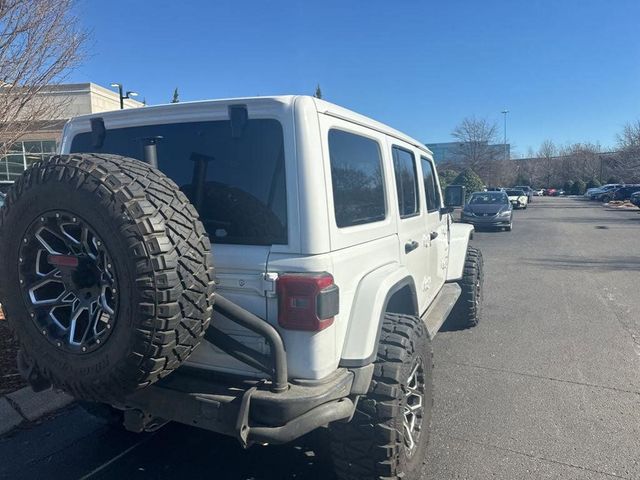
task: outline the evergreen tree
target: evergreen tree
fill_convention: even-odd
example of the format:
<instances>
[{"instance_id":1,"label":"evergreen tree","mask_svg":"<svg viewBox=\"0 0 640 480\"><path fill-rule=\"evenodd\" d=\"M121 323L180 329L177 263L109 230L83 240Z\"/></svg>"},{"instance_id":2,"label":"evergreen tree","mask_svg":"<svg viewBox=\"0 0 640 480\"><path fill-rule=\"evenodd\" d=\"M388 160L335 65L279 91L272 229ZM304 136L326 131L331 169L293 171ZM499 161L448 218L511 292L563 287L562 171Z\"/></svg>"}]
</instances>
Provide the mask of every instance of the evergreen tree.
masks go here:
<instances>
[{"instance_id":1,"label":"evergreen tree","mask_svg":"<svg viewBox=\"0 0 640 480\"><path fill-rule=\"evenodd\" d=\"M319 83L316 88L314 96L317 98L322 99L322 93Z\"/></svg>"},{"instance_id":2,"label":"evergreen tree","mask_svg":"<svg viewBox=\"0 0 640 480\"><path fill-rule=\"evenodd\" d=\"M468 198L473 192L482 191L484 187L484 184L481 178L471 169L467 168L460 173L453 181L450 185L462 185L466 187L466 197Z\"/></svg>"},{"instance_id":3,"label":"evergreen tree","mask_svg":"<svg viewBox=\"0 0 640 480\"><path fill-rule=\"evenodd\" d=\"M570 194L574 195L583 195L586 189L586 183L582 180L580 179L573 183ZM564 192L567 193L569 192Z\"/></svg>"},{"instance_id":4,"label":"evergreen tree","mask_svg":"<svg viewBox=\"0 0 640 480\"><path fill-rule=\"evenodd\" d=\"M515 183L515 185L517 185L526 186L531 184L530 180L525 174L521 172L522 173L518 173Z\"/></svg>"},{"instance_id":5,"label":"evergreen tree","mask_svg":"<svg viewBox=\"0 0 640 480\"><path fill-rule=\"evenodd\" d=\"M445 189L447 185L451 185L453 181L457 176L458 172L450 169L446 169L439 172L439 178L441 189Z\"/></svg>"},{"instance_id":6,"label":"evergreen tree","mask_svg":"<svg viewBox=\"0 0 640 480\"><path fill-rule=\"evenodd\" d=\"M569 180L564 184L563 189L564 190L566 195L570 194L573 187L574 182L571 180Z\"/></svg>"},{"instance_id":7,"label":"evergreen tree","mask_svg":"<svg viewBox=\"0 0 640 480\"><path fill-rule=\"evenodd\" d=\"M174 90L173 95L173 99L172 97L171 103L179 103L179 94L177 86Z\"/></svg>"},{"instance_id":8,"label":"evergreen tree","mask_svg":"<svg viewBox=\"0 0 640 480\"><path fill-rule=\"evenodd\" d=\"M587 189L592 188L596 188L601 186L601 183L595 178L593 178L587 182L586 187Z\"/></svg>"}]
</instances>

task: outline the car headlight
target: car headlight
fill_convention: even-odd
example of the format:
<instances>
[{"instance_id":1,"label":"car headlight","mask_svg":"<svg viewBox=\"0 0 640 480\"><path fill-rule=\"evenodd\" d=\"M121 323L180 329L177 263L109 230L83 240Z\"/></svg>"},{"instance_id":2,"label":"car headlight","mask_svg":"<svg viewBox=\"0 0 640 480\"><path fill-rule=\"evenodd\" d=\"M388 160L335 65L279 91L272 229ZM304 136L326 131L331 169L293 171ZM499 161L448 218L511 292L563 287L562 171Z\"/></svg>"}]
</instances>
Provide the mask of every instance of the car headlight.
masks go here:
<instances>
[{"instance_id":1,"label":"car headlight","mask_svg":"<svg viewBox=\"0 0 640 480\"><path fill-rule=\"evenodd\" d=\"M497 215L501 217L505 217L510 215L510 211L508 210L506 210L501 212Z\"/></svg>"}]
</instances>

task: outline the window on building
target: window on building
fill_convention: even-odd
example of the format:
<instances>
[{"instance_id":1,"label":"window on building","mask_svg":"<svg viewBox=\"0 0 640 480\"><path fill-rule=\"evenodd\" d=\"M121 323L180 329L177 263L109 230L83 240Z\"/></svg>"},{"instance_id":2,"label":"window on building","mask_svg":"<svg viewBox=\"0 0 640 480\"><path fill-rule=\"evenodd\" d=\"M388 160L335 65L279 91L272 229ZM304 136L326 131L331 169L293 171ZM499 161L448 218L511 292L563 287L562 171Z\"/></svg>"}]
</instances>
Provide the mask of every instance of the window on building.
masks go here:
<instances>
[{"instance_id":1,"label":"window on building","mask_svg":"<svg viewBox=\"0 0 640 480\"><path fill-rule=\"evenodd\" d=\"M10 146L7 154L0 158L0 181L15 181L29 165L55 153L56 149L56 140L34 141L24 140L26 141L16 142Z\"/></svg>"},{"instance_id":2,"label":"window on building","mask_svg":"<svg viewBox=\"0 0 640 480\"><path fill-rule=\"evenodd\" d=\"M421 161L424 187L428 212L433 212L439 210L440 204L440 198L435 178L435 174L432 162L428 159L424 157L421 157Z\"/></svg>"},{"instance_id":3,"label":"window on building","mask_svg":"<svg viewBox=\"0 0 640 480\"><path fill-rule=\"evenodd\" d=\"M370 223L383 220L386 215L386 208L381 153L379 145L375 140L340 130L332 129L329 133L329 153L330 159L336 224L340 228Z\"/></svg>"},{"instance_id":4,"label":"window on building","mask_svg":"<svg viewBox=\"0 0 640 480\"><path fill-rule=\"evenodd\" d=\"M409 217L419 213L419 192L415 158L413 154L409 151L396 146L393 146L393 159L398 200L398 204L401 218Z\"/></svg>"}]
</instances>

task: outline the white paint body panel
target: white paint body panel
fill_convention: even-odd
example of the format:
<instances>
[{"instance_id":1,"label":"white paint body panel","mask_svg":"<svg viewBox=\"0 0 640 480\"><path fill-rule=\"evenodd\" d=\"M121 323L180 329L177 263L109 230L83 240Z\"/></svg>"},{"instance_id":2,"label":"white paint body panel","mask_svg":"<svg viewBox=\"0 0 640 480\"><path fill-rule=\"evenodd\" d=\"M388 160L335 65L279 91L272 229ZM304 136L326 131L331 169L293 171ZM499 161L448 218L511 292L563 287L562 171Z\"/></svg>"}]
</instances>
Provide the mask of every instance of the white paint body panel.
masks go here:
<instances>
[{"instance_id":1,"label":"white paint body panel","mask_svg":"<svg viewBox=\"0 0 640 480\"><path fill-rule=\"evenodd\" d=\"M312 97L283 96L233 99L184 103L105 113L73 119L65 126L60 153L68 153L74 136L79 133L90 131L90 117L101 116L107 130L135 126L213 120L228 120L228 105L246 104L250 119L264 118L277 119L283 127L288 220L288 244L263 247L236 245L212 245L219 293L264 319L275 327L283 338L291 378L320 379L335 371L341 360L357 360L370 357L375 350L379 323L386 296L396 283L408 279L416 286L421 314L426 310L444 283L457 275L463 265L471 227L459 224L450 225L450 216L426 211L420 157L433 161L431 152L421 143L387 126L351 111ZM385 183L386 218L378 222L339 229L335 219L327 132L332 128L343 129L375 140L380 145ZM286 272L327 272L332 274L339 289L340 310L332 325L321 332L312 332L285 330L278 326L277 298L273 292L274 285L264 280L265 275L278 275ZM391 146L398 145L413 152L417 163L421 209L420 215L400 227ZM204 340L188 362L192 366L259 378L262 374L231 358ZM217 327L257 350L267 354L268 348L263 339L216 314L213 319ZM404 254L404 243L409 240L419 241L420 254Z\"/></svg>"}]
</instances>

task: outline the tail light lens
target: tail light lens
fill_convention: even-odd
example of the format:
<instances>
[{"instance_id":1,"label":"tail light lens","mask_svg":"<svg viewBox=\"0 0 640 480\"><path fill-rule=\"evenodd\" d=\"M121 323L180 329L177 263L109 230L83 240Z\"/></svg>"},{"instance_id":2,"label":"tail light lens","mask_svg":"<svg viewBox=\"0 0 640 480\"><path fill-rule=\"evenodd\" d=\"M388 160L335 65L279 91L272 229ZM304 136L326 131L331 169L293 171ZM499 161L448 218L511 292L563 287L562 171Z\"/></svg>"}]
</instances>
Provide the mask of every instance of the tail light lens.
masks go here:
<instances>
[{"instance_id":1,"label":"tail light lens","mask_svg":"<svg viewBox=\"0 0 640 480\"><path fill-rule=\"evenodd\" d=\"M334 283L332 275L325 273L318 274L284 274L279 276L277 280L278 310L278 322L281 327L294 330L315 331L320 331L330 326L339 310L339 289Z\"/></svg>"}]
</instances>

